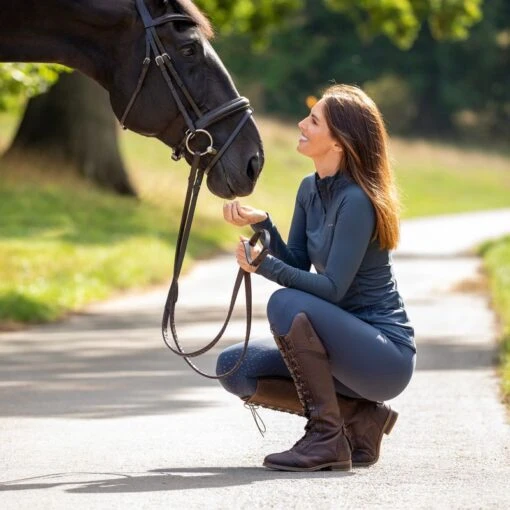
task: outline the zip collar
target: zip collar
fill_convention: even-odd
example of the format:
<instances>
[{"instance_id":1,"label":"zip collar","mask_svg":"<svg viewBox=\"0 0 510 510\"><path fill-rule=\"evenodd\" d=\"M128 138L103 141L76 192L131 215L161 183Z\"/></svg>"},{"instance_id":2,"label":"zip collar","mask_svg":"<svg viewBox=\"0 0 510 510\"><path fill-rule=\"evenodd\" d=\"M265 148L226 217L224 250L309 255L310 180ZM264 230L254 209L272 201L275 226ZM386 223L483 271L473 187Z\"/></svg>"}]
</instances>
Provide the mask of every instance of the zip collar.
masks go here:
<instances>
[{"instance_id":1,"label":"zip collar","mask_svg":"<svg viewBox=\"0 0 510 510\"><path fill-rule=\"evenodd\" d=\"M321 179L316 171L315 176L315 182L317 191L324 205L328 203L332 196L335 191L342 188L352 180L342 171L338 171L336 174L322 178Z\"/></svg>"}]
</instances>

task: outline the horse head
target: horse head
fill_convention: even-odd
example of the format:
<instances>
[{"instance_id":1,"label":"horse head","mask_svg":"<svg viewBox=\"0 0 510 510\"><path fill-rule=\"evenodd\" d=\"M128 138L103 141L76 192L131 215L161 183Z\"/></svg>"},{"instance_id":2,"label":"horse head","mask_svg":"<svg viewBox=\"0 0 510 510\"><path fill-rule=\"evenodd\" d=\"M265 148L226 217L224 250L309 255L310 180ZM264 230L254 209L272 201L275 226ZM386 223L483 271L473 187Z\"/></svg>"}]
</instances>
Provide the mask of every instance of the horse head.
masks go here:
<instances>
[{"instance_id":1,"label":"horse head","mask_svg":"<svg viewBox=\"0 0 510 510\"><path fill-rule=\"evenodd\" d=\"M156 64L152 49L146 38L147 20L142 19L140 7L127 9L123 21L124 29L119 44L115 45L114 66L110 73L107 86L114 111L119 119L125 118L125 123L129 129L147 136L155 137L175 149L182 145L189 127L186 116L195 122L199 115L214 111L240 97L229 74L211 45L212 29L207 19L190 0L135 0L146 9L159 43L176 73L170 73L171 84L164 76L158 66L164 63L160 60ZM226 199L250 194L262 169L264 158L261 139L253 119L249 117L229 147L208 173L207 186L216 195ZM221 149L236 128L244 111L235 111L207 127L216 150ZM210 164L214 155L207 155L201 159L200 165L204 167ZM183 154L190 163L193 156L188 150L182 150ZM178 96L177 101L169 88L173 86ZM147 67L146 74L142 70L144 61Z\"/></svg>"}]
</instances>

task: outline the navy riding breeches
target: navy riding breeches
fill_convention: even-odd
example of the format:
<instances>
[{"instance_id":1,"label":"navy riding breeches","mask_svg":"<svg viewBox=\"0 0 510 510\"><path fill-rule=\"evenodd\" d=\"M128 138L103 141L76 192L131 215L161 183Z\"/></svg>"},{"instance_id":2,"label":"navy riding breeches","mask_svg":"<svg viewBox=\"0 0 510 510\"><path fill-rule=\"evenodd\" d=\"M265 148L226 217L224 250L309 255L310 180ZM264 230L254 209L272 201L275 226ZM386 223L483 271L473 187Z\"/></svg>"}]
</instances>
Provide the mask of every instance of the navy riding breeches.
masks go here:
<instances>
[{"instance_id":1,"label":"navy riding breeches","mask_svg":"<svg viewBox=\"0 0 510 510\"><path fill-rule=\"evenodd\" d=\"M403 391L411 379L415 365L415 351L406 345L393 341L375 327L347 312L335 305L310 294L295 289L283 288L274 293L268 303L267 313L272 332L276 335L286 335L296 315L302 312L306 314L322 342L329 356L331 369L337 392L350 397L359 397L374 401L384 401L395 397ZM250 341L246 358L237 372L221 380L221 384L230 392L242 398L255 394L258 377L291 377L273 338ZM220 354L217 364L217 373L224 373L234 366L242 351L244 345L240 343L229 347Z\"/></svg>"}]
</instances>

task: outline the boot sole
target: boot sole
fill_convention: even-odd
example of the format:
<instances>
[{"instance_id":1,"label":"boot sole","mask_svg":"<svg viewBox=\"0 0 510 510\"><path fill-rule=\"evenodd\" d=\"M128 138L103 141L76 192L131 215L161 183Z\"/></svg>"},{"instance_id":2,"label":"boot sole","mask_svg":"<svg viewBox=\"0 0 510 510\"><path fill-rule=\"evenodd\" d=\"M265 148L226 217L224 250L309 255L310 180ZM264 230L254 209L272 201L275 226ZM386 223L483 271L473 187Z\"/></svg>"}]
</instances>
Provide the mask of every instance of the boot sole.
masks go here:
<instances>
[{"instance_id":1,"label":"boot sole","mask_svg":"<svg viewBox=\"0 0 510 510\"><path fill-rule=\"evenodd\" d=\"M353 467L366 467L370 466L374 464L378 461L380 452L380 448L382 440L383 434L389 435L391 432L396 422L398 417L398 413L390 408L390 411L383 427L378 441L378 445L375 459L371 461L367 462L352 462Z\"/></svg>"},{"instance_id":2,"label":"boot sole","mask_svg":"<svg viewBox=\"0 0 510 510\"><path fill-rule=\"evenodd\" d=\"M352 464L350 460L348 461L327 463L312 467L308 468L304 468L289 466L274 464L275 463L264 462L263 465L267 468L274 470L287 471L300 472L327 471L350 471L352 468Z\"/></svg>"}]
</instances>

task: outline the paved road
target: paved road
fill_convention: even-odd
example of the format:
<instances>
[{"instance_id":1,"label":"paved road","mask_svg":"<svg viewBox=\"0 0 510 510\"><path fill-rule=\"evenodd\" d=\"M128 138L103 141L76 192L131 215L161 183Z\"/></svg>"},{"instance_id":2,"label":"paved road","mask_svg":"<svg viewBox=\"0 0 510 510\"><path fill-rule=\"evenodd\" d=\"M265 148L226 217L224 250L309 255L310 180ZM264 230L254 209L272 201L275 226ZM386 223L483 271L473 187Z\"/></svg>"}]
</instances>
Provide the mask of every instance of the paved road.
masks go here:
<instances>
[{"instance_id":1,"label":"paved road","mask_svg":"<svg viewBox=\"0 0 510 510\"><path fill-rule=\"evenodd\" d=\"M494 367L496 324L485 293L479 291L479 260L469 254L468 248L482 239L510 232L510 210L472 215L461 215L404 222L402 246L395 258L398 281L417 331L419 354L416 375L407 390L392 403L401 414L393 433L384 441L382 458L376 466L345 473L298 474L273 472L260 468L263 455L288 447L302 434L304 419L262 409L261 413L269 431L261 438L249 413L236 398L220 389L217 383L196 377L185 364L163 348L158 327L165 292L159 289L143 295L128 296L94 307L59 324L0 335L0 509L51 509L268 508L326 509L349 508L510 508L510 426L499 397ZM182 342L190 347L202 343L218 326L235 273L232 257L224 257L198 266L183 282L179 312ZM254 337L270 334L264 319L264 303L275 286L256 276ZM243 333L241 308L224 342L236 341ZM202 368L213 369L215 352L201 361Z\"/></svg>"}]
</instances>

